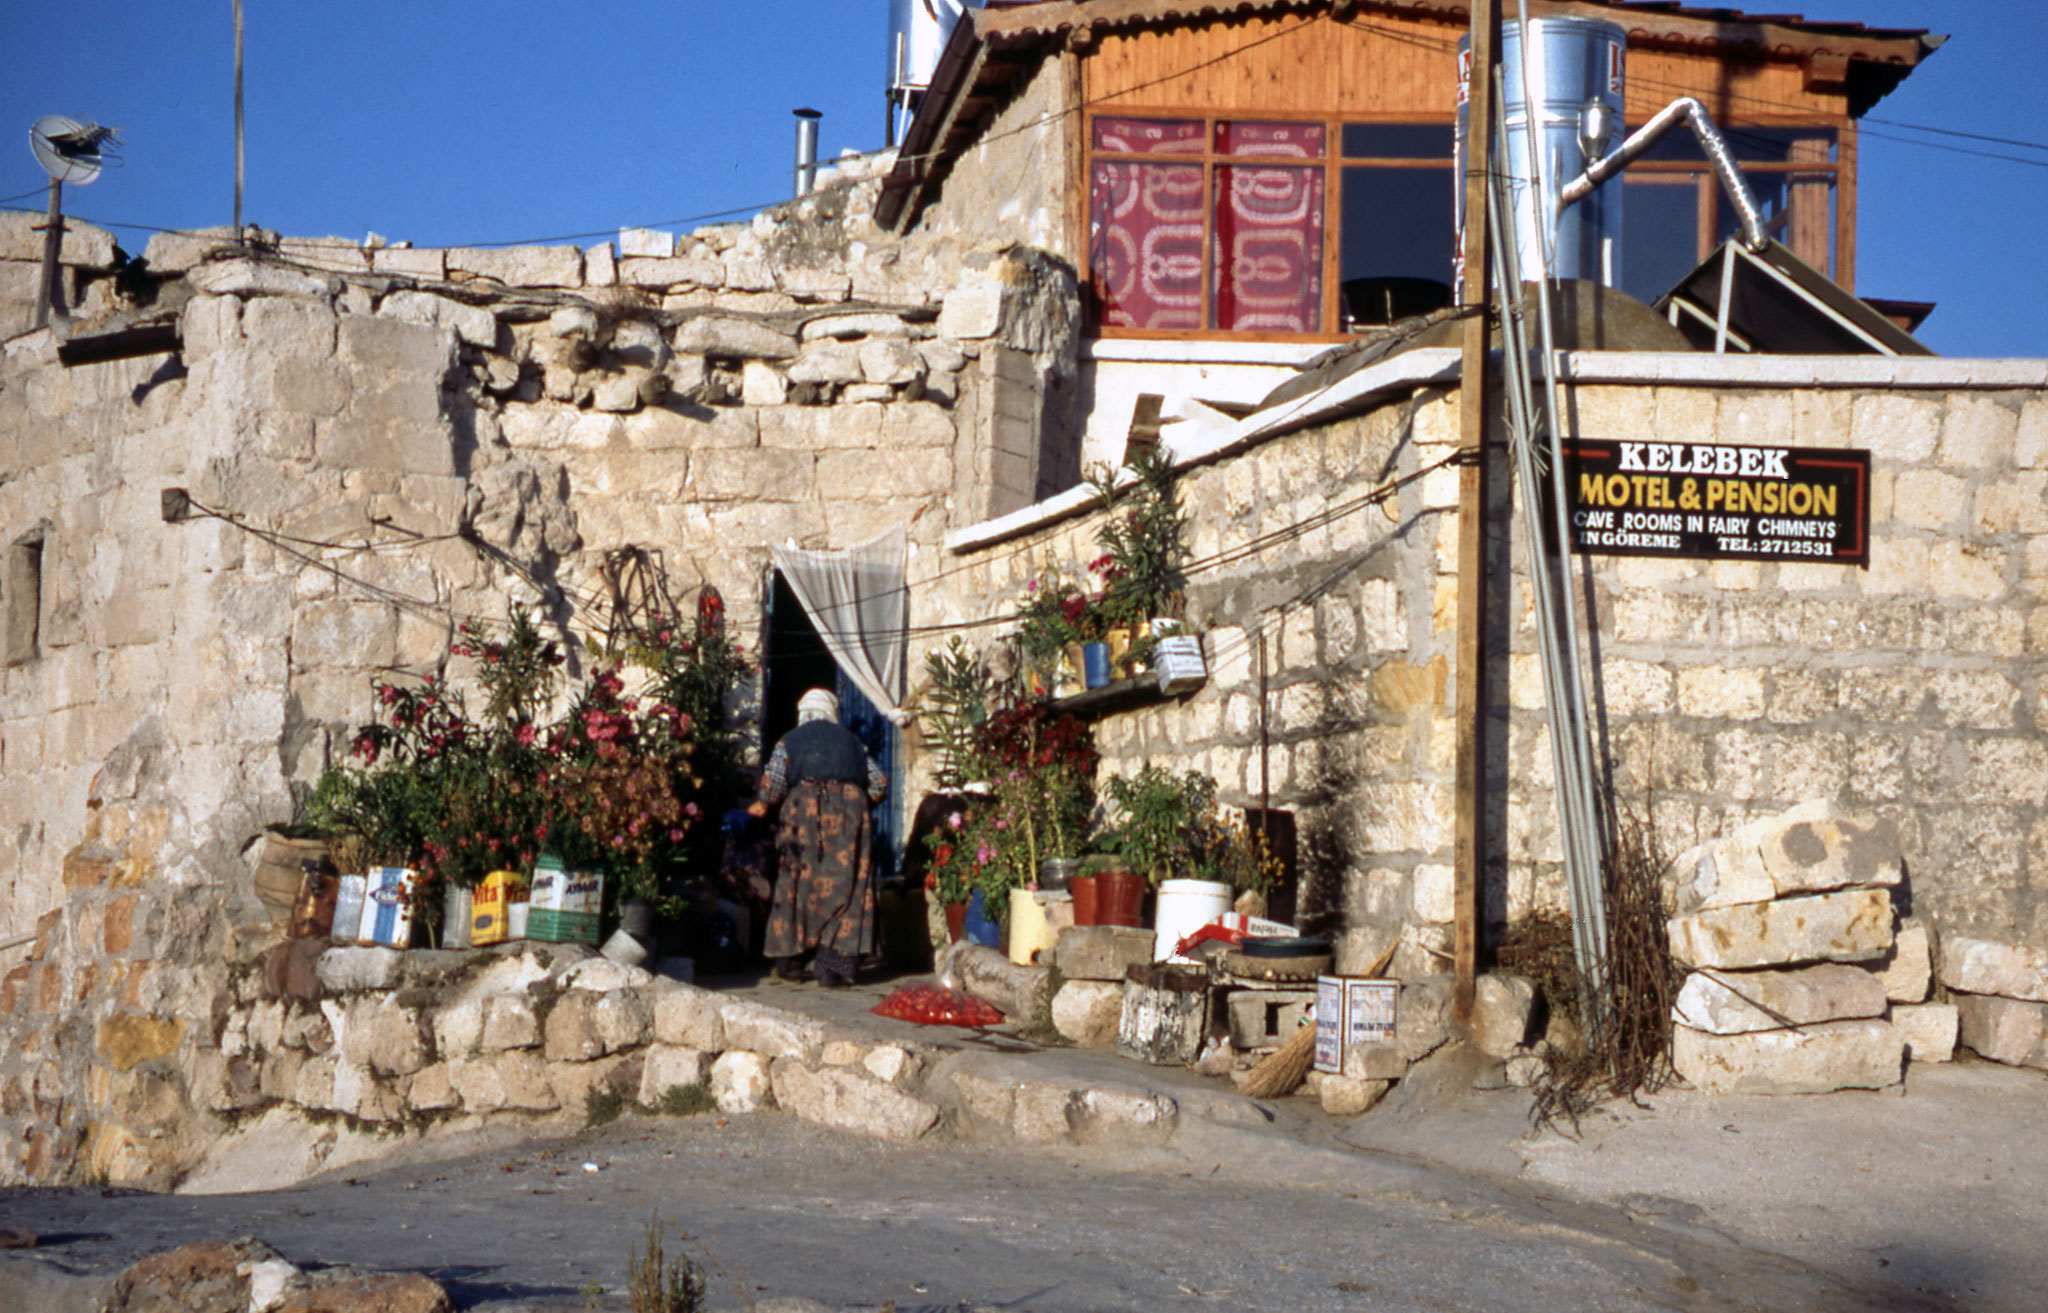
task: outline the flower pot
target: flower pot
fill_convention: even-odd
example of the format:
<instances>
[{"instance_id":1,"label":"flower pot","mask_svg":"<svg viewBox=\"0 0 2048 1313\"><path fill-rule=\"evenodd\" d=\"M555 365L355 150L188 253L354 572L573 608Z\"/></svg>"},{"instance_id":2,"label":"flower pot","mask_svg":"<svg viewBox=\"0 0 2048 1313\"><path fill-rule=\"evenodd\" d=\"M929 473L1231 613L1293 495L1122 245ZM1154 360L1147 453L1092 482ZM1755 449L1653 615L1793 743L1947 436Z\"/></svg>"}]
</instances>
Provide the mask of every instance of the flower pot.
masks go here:
<instances>
[{"instance_id":1,"label":"flower pot","mask_svg":"<svg viewBox=\"0 0 2048 1313\"><path fill-rule=\"evenodd\" d=\"M1092 689L1106 686L1112 680L1109 645L1105 642L1090 642L1082 645L1082 656L1083 682L1086 688Z\"/></svg>"},{"instance_id":2,"label":"flower pot","mask_svg":"<svg viewBox=\"0 0 2048 1313\"><path fill-rule=\"evenodd\" d=\"M1067 887L1072 897L1074 922L1075 926L1090 926L1098 924L1098 876L1092 875L1075 875L1069 878Z\"/></svg>"},{"instance_id":3,"label":"flower pot","mask_svg":"<svg viewBox=\"0 0 2048 1313\"><path fill-rule=\"evenodd\" d=\"M324 861L305 864L293 908L289 932L292 938L320 938L328 936L331 930L338 896L338 880Z\"/></svg>"},{"instance_id":4,"label":"flower pot","mask_svg":"<svg viewBox=\"0 0 2048 1313\"><path fill-rule=\"evenodd\" d=\"M445 949L465 949L470 947L473 922L473 891L468 887L451 882L444 886L441 932L441 947Z\"/></svg>"},{"instance_id":5,"label":"flower pot","mask_svg":"<svg viewBox=\"0 0 2048 1313\"><path fill-rule=\"evenodd\" d=\"M1013 964L1028 966L1036 962L1039 954L1053 948L1056 938L1039 897L1034 891L1018 888L1009 891L1008 957Z\"/></svg>"},{"instance_id":6,"label":"flower pot","mask_svg":"<svg viewBox=\"0 0 2048 1313\"><path fill-rule=\"evenodd\" d=\"M1143 903L1146 887L1142 877L1130 870L1112 870L1100 873L1096 878L1097 892L1096 924L1130 927L1140 927L1143 923Z\"/></svg>"},{"instance_id":7,"label":"flower pot","mask_svg":"<svg viewBox=\"0 0 2048 1313\"><path fill-rule=\"evenodd\" d=\"M1070 882L1079 871L1081 862L1074 858L1047 858L1041 861L1039 868L1039 886L1044 891L1063 891L1069 888Z\"/></svg>"},{"instance_id":8,"label":"flower pot","mask_svg":"<svg viewBox=\"0 0 2048 1313\"><path fill-rule=\"evenodd\" d=\"M968 907L966 902L945 904L943 909L950 941L956 943L965 940L965 923Z\"/></svg>"},{"instance_id":9,"label":"flower pot","mask_svg":"<svg viewBox=\"0 0 2048 1313\"><path fill-rule=\"evenodd\" d=\"M1154 961L1189 962L1174 951L1181 939L1231 911L1231 888L1225 883L1188 879L1163 880L1159 888L1155 917Z\"/></svg>"}]
</instances>

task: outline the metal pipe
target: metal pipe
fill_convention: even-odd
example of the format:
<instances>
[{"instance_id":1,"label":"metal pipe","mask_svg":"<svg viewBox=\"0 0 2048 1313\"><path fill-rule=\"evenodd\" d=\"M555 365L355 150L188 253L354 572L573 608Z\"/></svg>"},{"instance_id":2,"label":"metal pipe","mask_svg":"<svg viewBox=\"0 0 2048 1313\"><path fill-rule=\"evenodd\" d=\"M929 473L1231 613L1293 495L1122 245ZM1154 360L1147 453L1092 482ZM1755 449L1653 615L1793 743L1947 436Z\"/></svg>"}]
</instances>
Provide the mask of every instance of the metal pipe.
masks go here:
<instances>
[{"instance_id":1,"label":"metal pipe","mask_svg":"<svg viewBox=\"0 0 2048 1313\"><path fill-rule=\"evenodd\" d=\"M233 11L234 46L233 99L235 142L235 181L233 211L233 226L237 242L241 241L245 167L244 102L244 8L242 0L234 0Z\"/></svg>"},{"instance_id":2,"label":"metal pipe","mask_svg":"<svg viewBox=\"0 0 2048 1313\"><path fill-rule=\"evenodd\" d=\"M814 190L816 181L818 135L821 112L811 108L801 108L794 111L796 122L795 140L794 195L799 199Z\"/></svg>"},{"instance_id":3,"label":"metal pipe","mask_svg":"<svg viewBox=\"0 0 2048 1313\"><path fill-rule=\"evenodd\" d=\"M1689 125L1734 205L1741 220L1744 245L1751 250L1762 250L1769 242L1759 207L1728 147L1705 106L1696 98L1684 97L1672 102L1625 140L1619 147L1563 187L1559 195L1559 211L1588 195L1627 166L1681 121Z\"/></svg>"},{"instance_id":4,"label":"metal pipe","mask_svg":"<svg viewBox=\"0 0 2048 1313\"><path fill-rule=\"evenodd\" d=\"M54 298L55 283L59 273L59 259L63 228L61 210L61 182L53 176L48 185L44 248L41 262L34 322L34 327L42 327L48 324Z\"/></svg>"}]
</instances>

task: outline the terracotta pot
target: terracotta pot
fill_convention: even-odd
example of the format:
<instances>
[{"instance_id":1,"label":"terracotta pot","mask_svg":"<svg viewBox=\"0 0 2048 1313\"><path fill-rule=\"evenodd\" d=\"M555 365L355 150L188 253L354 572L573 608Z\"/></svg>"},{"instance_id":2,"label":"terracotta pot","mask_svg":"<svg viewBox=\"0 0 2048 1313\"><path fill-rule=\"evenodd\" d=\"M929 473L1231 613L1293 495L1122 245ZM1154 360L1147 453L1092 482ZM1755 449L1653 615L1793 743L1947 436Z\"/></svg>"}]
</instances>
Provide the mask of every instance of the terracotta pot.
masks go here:
<instances>
[{"instance_id":1,"label":"terracotta pot","mask_svg":"<svg viewBox=\"0 0 2048 1313\"><path fill-rule=\"evenodd\" d=\"M1131 927L1140 927L1143 923L1143 903L1146 890L1145 882L1137 873L1127 870L1113 870L1099 873L1097 877L1097 924Z\"/></svg>"},{"instance_id":2,"label":"terracotta pot","mask_svg":"<svg viewBox=\"0 0 2048 1313\"><path fill-rule=\"evenodd\" d=\"M1090 926L1098 924L1098 890L1097 875L1077 875L1069 878L1067 886L1073 901L1074 925L1079 926Z\"/></svg>"},{"instance_id":3,"label":"terracotta pot","mask_svg":"<svg viewBox=\"0 0 2048 1313\"><path fill-rule=\"evenodd\" d=\"M968 907L966 902L946 904L943 909L950 941L957 943L965 939L965 923Z\"/></svg>"}]
</instances>

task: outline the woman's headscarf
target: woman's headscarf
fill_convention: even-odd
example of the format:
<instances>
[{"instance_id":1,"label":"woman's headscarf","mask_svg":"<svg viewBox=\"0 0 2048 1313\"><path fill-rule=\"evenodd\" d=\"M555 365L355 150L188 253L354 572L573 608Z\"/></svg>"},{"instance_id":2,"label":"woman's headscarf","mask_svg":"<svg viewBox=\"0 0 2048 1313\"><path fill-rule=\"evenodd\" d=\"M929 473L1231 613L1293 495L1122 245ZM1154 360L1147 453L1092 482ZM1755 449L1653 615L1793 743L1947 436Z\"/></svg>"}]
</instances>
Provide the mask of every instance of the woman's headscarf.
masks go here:
<instances>
[{"instance_id":1,"label":"woman's headscarf","mask_svg":"<svg viewBox=\"0 0 2048 1313\"><path fill-rule=\"evenodd\" d=\"M814 688L802 695L797 706L797 720L799 725L818 720L837 721L839 716L839 704L835 693L823 688Z\"/></svg>"}]
</instances>

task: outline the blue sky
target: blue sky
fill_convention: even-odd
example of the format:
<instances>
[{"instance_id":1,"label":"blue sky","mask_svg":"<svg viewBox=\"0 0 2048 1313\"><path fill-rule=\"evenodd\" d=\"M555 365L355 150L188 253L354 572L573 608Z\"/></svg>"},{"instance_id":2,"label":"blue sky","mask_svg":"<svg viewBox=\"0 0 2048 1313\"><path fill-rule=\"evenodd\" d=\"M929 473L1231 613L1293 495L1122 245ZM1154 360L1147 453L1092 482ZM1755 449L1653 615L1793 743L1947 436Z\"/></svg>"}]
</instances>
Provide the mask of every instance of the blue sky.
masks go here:
<instances>
[{"instance_id":1,"label":"blue sky","mask_svg":"<svg viewBox=\"0 0 2048 1313\"><path fill-rule=\"evenodd\" d=\"M381 234L427 246L543 239L757 208L787 194L794 107L823 110L822 155L882 145L887 0L622 0L580 7L538 0L358 0L346 5L290 0L246 0L247 221L296 236ZM1952 38L1866 120L1859 209L1859 289L1867 294L1940 303L1920 336L1943 355L2048 355L2048 108L2038 57L2048 46L2048 5L2038 0L1804 0L1809 17L1949 32ZM26 126L42 113L63 113L123 126L125 166L68 195L66 211L91 219L177 228L228 223L233 202L232 33L230 0L47 0L12 6L0 52L0 125L13 124L15 147L0 149L0 196L39 206L43 176L26 149ZM2036 148L1934 135L1908 124L2038 143ZM115 227L125 246L139 251L148 234Z\"/></svg>"}]
</instances>

